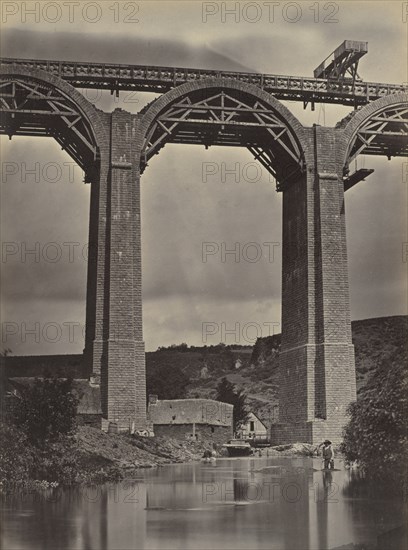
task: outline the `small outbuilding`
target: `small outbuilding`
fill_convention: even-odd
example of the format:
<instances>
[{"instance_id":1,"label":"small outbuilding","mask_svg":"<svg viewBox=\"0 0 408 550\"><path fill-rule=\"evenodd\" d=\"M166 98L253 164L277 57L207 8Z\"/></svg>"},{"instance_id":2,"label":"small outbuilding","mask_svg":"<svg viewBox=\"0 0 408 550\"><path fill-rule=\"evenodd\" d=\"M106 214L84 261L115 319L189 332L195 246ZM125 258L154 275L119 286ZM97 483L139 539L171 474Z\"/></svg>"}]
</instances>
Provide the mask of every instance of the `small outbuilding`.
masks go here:
<instances>
[{"instance_id":1,"label":"small outbuilding","mask_svg":"<svg viewBox=\"0 0 408 550\"><path fill-rule=\"evenodd\" d=\"M154 434L158 436L166 436L184 440L208 440L218 444L224 443L233 437L233 405L226 403L209 399L194 399L160 400L155 396L149 396L148 417L153 426Z\"/></svg>"},{"instance_id":2,"label":"small outbuilding","mask_svg":"<svg viewBox=\"0 0 408 550\"><path fill-rule=\"evenodd\" d=\"M237 434L240 438L245 439L249 439L260 438L262 439L267 437L267 428L259 418L252 412L250 412L246 424L242 425Z\"/></svg>"}]
</instances>

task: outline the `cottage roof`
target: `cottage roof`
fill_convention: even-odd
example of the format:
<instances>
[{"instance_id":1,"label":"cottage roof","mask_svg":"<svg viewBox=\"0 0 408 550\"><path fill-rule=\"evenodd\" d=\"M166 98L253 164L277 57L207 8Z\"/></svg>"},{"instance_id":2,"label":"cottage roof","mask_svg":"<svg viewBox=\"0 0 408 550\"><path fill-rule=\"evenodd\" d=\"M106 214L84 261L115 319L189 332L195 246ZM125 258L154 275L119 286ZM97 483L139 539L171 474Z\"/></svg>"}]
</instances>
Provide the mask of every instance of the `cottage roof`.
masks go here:
<instances>
[{"instance_id":1,"label":"cottage roof","mask_svg":"<svg viewBox=\"0 0 408 550\"><path fill-rule=\"evenodd\" d=\"M174 424L208 424L216 426L231 426L232 422L233 409L233 405L218 401L207 399L182 399L178 400L159 400L155 403L149 404L149 417L153 424L159 425Z\"/></svg>"}]
</instances>

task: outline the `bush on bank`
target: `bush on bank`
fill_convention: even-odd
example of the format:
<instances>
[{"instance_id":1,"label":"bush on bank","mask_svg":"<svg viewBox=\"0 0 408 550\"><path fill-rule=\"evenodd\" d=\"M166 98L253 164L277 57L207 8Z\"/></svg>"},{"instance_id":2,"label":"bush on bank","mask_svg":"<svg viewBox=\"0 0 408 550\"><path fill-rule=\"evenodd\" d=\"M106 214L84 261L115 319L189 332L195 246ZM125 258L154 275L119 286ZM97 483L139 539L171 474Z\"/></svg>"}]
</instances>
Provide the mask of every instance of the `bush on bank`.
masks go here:
<instances>
[{"instance_id":1,"label":"bush on bank","mask_svg":"<svg viewBox=\"0 0 408 550\"><path fill-rule=\"evenodd\" d=\"M406 457L408 453L407 402L408 392L407 353L402 353L399 349L390 360L381 364L373 374L356 402L349 407L350 420L344 431L344 439L341 449L349 462L357 461L366 478L394 485L403 485L406 475Z\"/></svg>"},{"instance_id":2,"label":"bush on bank","mask_svg":"<svg viewBox=\"0 0 408 550\"><path fill-rule=\"evenodd\" d=\"M45 379L36 378L33 384L23 387L20 391L19 401L14 407L11 416L12 421L26 436L29 441L38 448L58 439L64 435L68 435L74 432L76 425L76 414L78 399L73 390L73 379L59 379L54 377Z\"/></svg>"},{"instance_id":3,"label":"bush on bank","mask_svg":"<svg viewBox=\"0 0 408 550\"><path fill-rule=\"evenodd\" d=\"M12 425L6 425L3 421L0 425L0 483L26 483L30 478L35 462L35 450L28 441L26 435L18 430Z\"/></svg>"},{"instance_id":4,"label":"bush on bank","mask_svg":"<svg viewBox=\"0 0 408 550\"><path fill-rule=\"evenodd\" d=\"M34 383L22 389L18 396L10 397L5 416L0 425L0 483L4 488L21 485L27 485L35 481L67 484L93 482L115 481L121 478L120 470L108 461L82 451L75 437L77 398L73 391L73 381L69 379L46 378L36 379Z\"/></svg>"}]
</instances>

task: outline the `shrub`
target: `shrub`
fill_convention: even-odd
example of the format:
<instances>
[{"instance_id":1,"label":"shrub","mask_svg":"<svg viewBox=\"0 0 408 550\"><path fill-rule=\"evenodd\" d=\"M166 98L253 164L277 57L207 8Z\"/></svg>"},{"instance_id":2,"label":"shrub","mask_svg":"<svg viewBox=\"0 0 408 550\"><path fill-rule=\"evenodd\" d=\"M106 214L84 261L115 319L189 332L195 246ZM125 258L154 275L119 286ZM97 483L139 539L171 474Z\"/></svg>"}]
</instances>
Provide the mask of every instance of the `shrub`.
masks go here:
<instances>
[{"instance_id":1,"label":"shrub","mask_svg":"<svg viewBox=\"0 0 408 550\"><path fill-rule=\"evenodd\" d=\"M36 455L35 450L28 441L26 435L13 427L0 422L0 482L9 484L26 482L30 479L36 460Z\"/></svg>"},{"instance_id":2,"label":"shrub","mask_svg":"<svg viewBox=\"0 0 408 550\"><path fill-rule=\"evenodd\" d=\"M72 433L76 425L75 420L77 399L72 390L72 380L47 379L36 379L34 385L24 388L19 399L15 398L6 417L10 424L0 423L0 481L5 492L12 490L14 485L24 484L38 490L44 488L55 482L65 485L76 483L100 483L120 480L122 475L118 467L111 461L83 451Z\"/></svg>"},{"instance_id":3,"label":"shrub","mask_svg":"<svg viewBox=\"0 0 408 550\"><path fill-rule=\"evenodd\" d=\"M46 379L36 379L33 385L24 388L21 393L21 399L18 407L14 409L14 422L26 435L30 442L37 446L43 446L49 441L54 441L62 435L70 434L76 426L76 411L78 400L73 392L72 379L44 378Z\"/></svg>"},{"instance_id":4,"label":"shrub","mask_svg":"<svg viewBox=\"0 0 408 550\"><path fill-rule=\"evenodd\" d=\"M408 434L406 420L408 379L406 365L406 357L398 351L389 362L385 362L373 373L366 386L359 394L358 400L349 407L350 420L345 429L342 451L348 461L357 460L368 478L399 483L404 479L405 462L408 451Z\"/></svg>"},{"instance_id":5,"label":"shrub","mask_svg":"<svg viewBox=\"0 0 408 550\"><path fill-rule=\"evenodd\" d=\"M79 469L78 458L78 454L75 443L71 438L61 436L58 441L53 441L42 447L38 452L38 459L33 470L33 477L38 480L51 482L56 481L62 482L65 484L70 484L75 482Z\"/></svg>"}]
</instances>

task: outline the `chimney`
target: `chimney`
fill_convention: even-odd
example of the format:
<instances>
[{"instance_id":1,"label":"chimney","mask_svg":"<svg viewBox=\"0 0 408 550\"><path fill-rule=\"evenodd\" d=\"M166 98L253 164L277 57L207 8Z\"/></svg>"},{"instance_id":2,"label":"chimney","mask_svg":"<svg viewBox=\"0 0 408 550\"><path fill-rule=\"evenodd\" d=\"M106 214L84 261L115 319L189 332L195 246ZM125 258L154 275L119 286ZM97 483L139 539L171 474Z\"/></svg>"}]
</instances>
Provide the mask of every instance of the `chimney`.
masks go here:
<instances>
[{"instance_id":1,"label":"chimney","mask_svg":"<svg viewBox=\"0 0 408 550\"><path fill-rule=\"evenodd\" d=\"M149 395L149 405L157 404L158 400L158 396L153 394L154 395L150 394L152 395Z\"/></svg>"},{"instance_id":2,"label":"chimney","mask_svg":"<svg viewBox=\"0 0 408 550\"><path fill-rule=\"evenodd\" d=\"M96 387L100 386L100 375L93 373L91 373L89 380L89 385L92 387Z\"/></svg>"}]
</instances>

